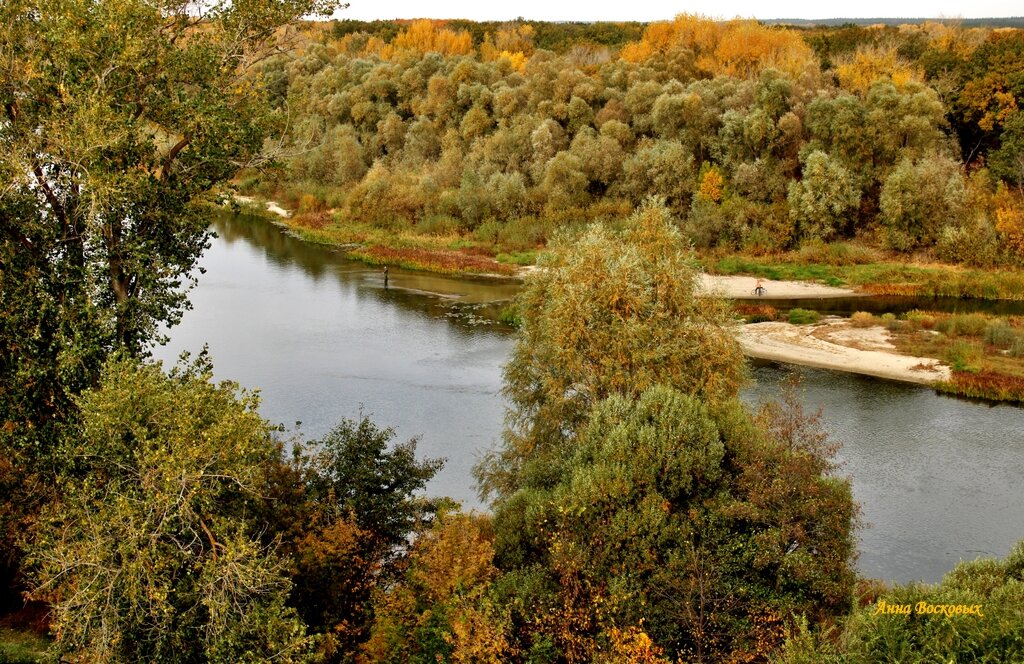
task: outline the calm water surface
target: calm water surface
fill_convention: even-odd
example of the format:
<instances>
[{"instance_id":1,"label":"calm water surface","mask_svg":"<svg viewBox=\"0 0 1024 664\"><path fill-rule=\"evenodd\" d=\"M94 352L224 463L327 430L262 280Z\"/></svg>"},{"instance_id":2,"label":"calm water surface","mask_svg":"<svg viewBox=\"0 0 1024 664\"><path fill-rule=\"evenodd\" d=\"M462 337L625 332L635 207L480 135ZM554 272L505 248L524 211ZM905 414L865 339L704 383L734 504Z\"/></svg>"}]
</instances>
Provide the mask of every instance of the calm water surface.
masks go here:
<instances>
[{"instance_id":1,"label":"calm water surface","mask_svg":"<svg viewBox=\"0 0 1024 664\"><path fill-rule=\"evenodd\" d=\"M444 278L392 269L387 290L379 270L345 260L335 252L293 239L269 223L243 218L221 218L215 224L219 235L200 263L208 270L190 296L195 307L171 333L171 343L154 351L158 358L171 361L182 351L196 351L208 343L217 376L262 390L262 415L292 429L301 420L299 430L312 439L322 435L341 418L370 413L378 424L394 426L400 439L418 436L420 455L447 458L445 467L429 486L429 492L453 496L469 507L479 507L470 471L478 456L497 442L502 424L501 368L513 344L512 332L494 321L496 313L517 289L512 283ZM807 406L823 408L826 428L845 445L840 453L863 513L859 567L865 574L891 580L939 580L958 560L1006 553L1024 534L1024 409L973 403L942 396L929 389L833 372L759 363L752 371L756 383L743 394L751 402L772 397L788 370L801 372Z\"/></svg>"}]
</instances>

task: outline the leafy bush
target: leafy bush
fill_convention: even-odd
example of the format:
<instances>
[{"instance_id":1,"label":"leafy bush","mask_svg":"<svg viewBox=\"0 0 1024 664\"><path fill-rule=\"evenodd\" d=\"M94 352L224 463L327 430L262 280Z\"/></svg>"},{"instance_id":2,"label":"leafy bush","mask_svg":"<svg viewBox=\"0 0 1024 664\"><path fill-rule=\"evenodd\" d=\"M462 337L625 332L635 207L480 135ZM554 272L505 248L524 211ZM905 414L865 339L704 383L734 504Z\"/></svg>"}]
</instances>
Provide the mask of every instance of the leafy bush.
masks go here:
<instances>
[{"instance_id":1,"label":"leafy bush","mask_svg":"<svg viewBox=\"0 0 1024 664\"><path fill-rule=\"evenodd\" d=\"M1018 333L1015 338L1009 349L1010 356L1015 357L1024 357L1024 333Z\"/></svg>"},{"instance_id":2,"label":"leafy bush","mask_svg":"<svg viewBox=\"0 0 1024 664\"><path fill-rule=\"evenodd\" d=\"M978 344L962 340L954 340L946 349L944 353L944 358L949 364L954 371L973 371L977 370L977 364L981 359L983 355L983 350Z\"/></svg>"},{"instance_id":3,"label":"leafy bush","mask_svg":"<svg viewBox=\"0 0 1024 664\"><path fill-rule=\"evenodd\" d=\"M935 328L950 338L956 338L962 336L979 336L983 335L988 324L988 320L984 315L973 313L971 314L956 314L942 319L937 322Z\"/></svg>"},{"instance_id":4,"label":"leafy bush","mask_svg":"<svg viewBox=\"0 0 1024 664\"><path fill-rule=\"evenodd\" d=\"M737 313L744 318L747 323L771 322L776 320L778 316L777 310L772 306L765 304L738 304L734 306Z\"/></svg>"},{"instance_id":5,"label":"leafy bush","mask_svg":"<svg viewBox=\"0 0 1024 664\"><path fill-rule=\"evenodd\" d=\"M817 323L820 319L820 315L817 311L798 308L794 308L788 312L787 317L788 322L792 324L799 325L812 324Z\"/></svg>"},{"instance_id":6,"label":"leafy bush","mask_svg":"<svg viewBox=\"0 0 1024 664\"><path fill-rule=\"evenodd\" d=\"M789 635L782 651L773 661L779 664L794 664L899 662L903 664L920 664L935 662L1024 662L1024 610L1024 542L1017 545L1004 560L982 559L960 563L936 585L911 584L895 587L880 594L873 602L862 605L848 621L844 633L837 638L832 633L818 634L801 625ZM930 606L978 606L979 613L946 615L931 611ZM909 614L884 612L890 606L905 608Z\"/></svg>"},{"instance_id":7,"label":"leafy bush","mask_svg":"<svg viewBox=\"0 0 1024 664\"><path fill-rule=\"evenodd\" d=\"M853 314L850 318L851 326L859 328L865 328L870 327L876 324L874 315L869 312L860 311Z\"/></svg>"},{"instance_id":8,"label":"leafy bush","mask_svg":"<svg viewBox=\"0 0 1024 664\"><path fill-rule=\"evenodd\" d=\"M971 227L963 226L948 226L943 229L938 238L936 246L936 252L943 260L954 263L962 263L982 267L989 267L1000 262L1001 258L999 238L990 224L980 221Z\"/></svg>"},{"instance_id":9,"label":"leafy bush","mask_svg":"<svg viewBox=\"0 0 1024 664\"><path fill-rule=\"evenodd\" d=\"M890 331L894 331L900 329L902 326L902 322L898 320L894 314L890 313L884 313L880 318L883 326Z\"/></svg>"},{"instance_id":10,"label":"leafy bush","mask_svg":"<svg viewBox=\"0 0 1024 664\"><path fill-rule=\"evenodd\" d=\"M1010 347L1018 337L1015 331L1008 322L1002 319L998 319L990 322L986 327L984 331L984 339L986 344L1004 347Z\"/></svg>"},{"instance_id":11,"label":"leafy bush","mask_svg":"<svg viewBox=\"0 0 1024 664\"><path fill-rule=\"evenodd\" d=\"M935 316L929 313L918 310L913 310L906 313L904 317L911 326L916 329L921 329L930 330L935 327L937 320Z\"/></svg>"},{"instance_id":12,"label":"leafy bush","mask_svg":"<svg viewBox=\"0 0 1024 664\"><path fill-rule=\"evenodd\" d=\"M31 549L36 597L53 602L54 660L70 654L78 661L157 662L302 661L311 644L294 609L287 606L289 585L286 561L260 541L260 529L251 518L253 506L260 504L267 469L280 454L269 424L255 412L259 401L252 395L237 396L235 384L210 384L210 367L201 363L165 376L159 367L116 358L106 364L99 387L79 397L83 429L64 452L78 465L63 478L64 499L44 509L39 534Z\"/></svg>"}]
</instances>

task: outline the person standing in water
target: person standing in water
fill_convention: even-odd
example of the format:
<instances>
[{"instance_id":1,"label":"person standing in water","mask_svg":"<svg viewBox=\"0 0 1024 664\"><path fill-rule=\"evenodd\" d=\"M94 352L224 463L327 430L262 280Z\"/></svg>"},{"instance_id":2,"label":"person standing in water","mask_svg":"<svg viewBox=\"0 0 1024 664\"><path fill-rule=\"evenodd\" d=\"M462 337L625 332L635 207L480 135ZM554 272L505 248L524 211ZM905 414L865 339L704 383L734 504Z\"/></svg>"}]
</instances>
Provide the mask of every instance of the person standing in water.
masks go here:
<instances>
[{"instance_id":1,"label":"person standing in water","mask_svg":"<svg viewBox=\"0 0 1024 664\"><path fill-rule=\"evenodd\" d=\"M384 286L386 288L388 288L389 276L389 270L388 266L384 266L383 272Z\"/></svg>"}]
</instances>

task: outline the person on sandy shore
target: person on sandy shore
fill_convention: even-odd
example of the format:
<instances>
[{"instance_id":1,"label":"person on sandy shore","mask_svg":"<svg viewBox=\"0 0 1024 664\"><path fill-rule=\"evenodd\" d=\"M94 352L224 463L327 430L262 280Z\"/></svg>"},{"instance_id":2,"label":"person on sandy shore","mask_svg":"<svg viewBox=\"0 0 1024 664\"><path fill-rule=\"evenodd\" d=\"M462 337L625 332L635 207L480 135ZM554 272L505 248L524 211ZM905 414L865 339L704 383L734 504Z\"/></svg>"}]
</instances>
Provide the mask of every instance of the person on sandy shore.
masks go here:
<instances>
[{"instance_id":1,"label":"person on sandy shore","mask_svg":"<svg viewBox=\"0 0 1024 664\"><path fill-rule=\"evenodd\" d=\"M765 290L762 279L758 278L755 285L754 294L759 297L764 295L766 291Z\"/></svg>"}]
</instances>

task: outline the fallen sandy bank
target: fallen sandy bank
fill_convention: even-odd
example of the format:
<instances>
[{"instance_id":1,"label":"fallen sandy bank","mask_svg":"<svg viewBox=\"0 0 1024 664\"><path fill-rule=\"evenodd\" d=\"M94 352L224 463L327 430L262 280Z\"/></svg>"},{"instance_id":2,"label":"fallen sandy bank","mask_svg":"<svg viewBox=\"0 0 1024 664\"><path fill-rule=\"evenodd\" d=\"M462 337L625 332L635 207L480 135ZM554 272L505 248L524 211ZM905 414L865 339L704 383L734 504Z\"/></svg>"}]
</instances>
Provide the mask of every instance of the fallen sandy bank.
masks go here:
<instances>
[{"instance_id":1,"label":"fallen sandy bank","mask_svg":"<svg viewBox=\"0 0 1024 664\"><path fill-rule=\"evenodd\" d=\"M841 288L806 282L762 279L762 285L765 289L764 299L814 299L858 296L862 294L847 288ZM701 274L701 285L704 292L734 299L759 299L754 290L758 281L756 277L736 276L726 276Z\"/></svg>"},{"instance_id":2,"label":"fallen sandy bank","mask_svg":"<svg viewBox=\"0 0 1024 664\"><path fill-rule=\"evenodd\" d=\"M768 322L744 325L741 329L739 339L745 353L751 357L827 369L849 372L914 383L927 384L950 378L950 369L937 360L897 354L894 347L889 341L889 333L883 327L853 328L846 320L832 319L816 325L799 326L778 322Z\"/></svg>"}]
</instances>

